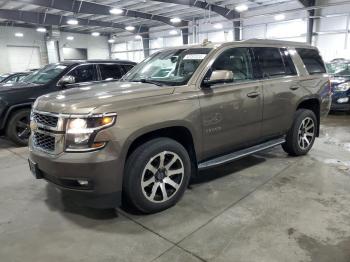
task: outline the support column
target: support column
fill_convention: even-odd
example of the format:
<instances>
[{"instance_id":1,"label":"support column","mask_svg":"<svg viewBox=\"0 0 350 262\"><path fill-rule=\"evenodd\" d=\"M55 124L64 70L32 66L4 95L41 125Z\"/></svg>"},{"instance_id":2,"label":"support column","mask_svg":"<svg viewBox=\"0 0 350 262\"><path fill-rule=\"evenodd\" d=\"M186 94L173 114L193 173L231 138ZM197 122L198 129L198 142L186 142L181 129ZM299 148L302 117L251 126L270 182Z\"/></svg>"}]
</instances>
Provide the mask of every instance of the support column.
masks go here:
<instances>
[{"instance_id":1,"label":"support column","mask_svg":"<svg viewBox=\"0 0 350 262\"><path fill-rule=\"evenodd\" d=\"M189 41L188 42L189 35L189 31L188 27L181 29L182 39L183 45L188 45Z\"/></svg>"},{"instance_id":2,"label":"support column","mask_svg":"<svg viewBox=\"0 0 350 262\"><path fill-rule=\"evenodd\" d=\"M150 54L150 39L149 30L147 29L142 32L142 39L144 55L144 58L147 58Z\"/></svg>"},{"instance_id":3,"label":"support column","mask_svg":"<svg viewBox=\"0 0 350 262\"><path fill-rule=\"evenodd\" d=\"M315 11L314 9L306 11L308 12L307 33L307 43L311 45L312 44L313 36L314 21ZM299 0L300 3L305 7L314 7L316 4L316 0Z\"/></svg>"},{"instance_id":4,"label":"support column","mask_svg":"<svg viewBox=\"0 0 350 262\"><path fill-rule=\"evenodd\" d=\"M233 24L233 39L234 41L238 41L242 40L241 35L241 21L234 21Z\"/></svg>"}]
</instances>

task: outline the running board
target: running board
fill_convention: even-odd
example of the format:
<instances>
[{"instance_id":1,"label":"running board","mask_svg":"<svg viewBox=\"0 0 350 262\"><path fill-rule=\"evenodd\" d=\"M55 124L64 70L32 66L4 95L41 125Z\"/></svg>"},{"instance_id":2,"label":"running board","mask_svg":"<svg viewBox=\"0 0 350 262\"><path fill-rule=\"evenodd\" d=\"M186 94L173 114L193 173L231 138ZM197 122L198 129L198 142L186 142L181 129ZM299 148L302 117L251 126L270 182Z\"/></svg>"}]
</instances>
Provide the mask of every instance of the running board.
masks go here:
<instances>
[{"instance_id":1,"label":"running board","mask_svg":"<svg viewBox=\"0 0 350 262\"><path fill-rule=\"evenodd\" d=\"M198 170L202 170L214 167L231 162L249 155L262 151L282 144L286 141L285 138L281 138L277 139L271 140L270 141L254 146L234 152L226 155L222 156L203 162L198 165Z\"/></svg>"}]
</instances>

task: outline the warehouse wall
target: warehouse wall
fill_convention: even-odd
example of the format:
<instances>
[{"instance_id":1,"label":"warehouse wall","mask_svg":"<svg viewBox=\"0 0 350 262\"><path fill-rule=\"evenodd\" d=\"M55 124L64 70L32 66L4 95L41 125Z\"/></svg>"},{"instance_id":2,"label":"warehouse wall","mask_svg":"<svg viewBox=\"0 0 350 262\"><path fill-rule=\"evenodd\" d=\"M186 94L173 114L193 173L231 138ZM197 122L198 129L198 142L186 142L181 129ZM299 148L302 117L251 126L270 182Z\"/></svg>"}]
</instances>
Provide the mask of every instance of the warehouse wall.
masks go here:
<instances>
[{"instance_id":1,"label":"warehouse wall","mask_svg":"<svg viewBox=\"0 0 350 262\"><path fill-rule=\"evenodd\" d=\"M11 68L9 64L9 48L14 47L30 47L39 48L40 52L40 58L41 66L48 64L50 62L58 62L53 57L54 50L49 49L49 54L48 51L48 47L52 48L50 43L47 45L45 34L40 33L35 30L36 29L16 27L0 27L0 74L3 73L11 72ZM74 34L63 32L61 32L59 39L58 38L61 58L63 58L62 53L63 47L80 48L87 48L88 59L109 59L109 53L108 38L104 36L94 37L87 34ZM15 32L20 32L24 34L23 38L14 37ZM69 41L65 38L69 35L74 36L74 41ZM20 56L17 61L23 60ZM26 65L25 69L30 69Z\"/></svg>"},{"instance_id":2,"label":"warehouse wall","mask_svg":"<svg viewBox=\"0 0 350 262\"><path fill-rule=\"evenodd\" d=\"M79 34L73 33L61 32L59 42L60 52L61 56L63 53L62 49L65 47L72 48L86 48L87 50L88 59L109 59L109 52L108 41L107 43L108 38L104 36L94 37L88 34ZM67 36L73 36L74 40L72 41L66 40Z\"/></svg>"},{"instance_id":3,"label":"warehouse wall","mask_svg":"<svg viewBox=\"0 0 350 262\"><path fill-rule=\"evenodd\" d=\"M9 61L8 50L11 46L22 47L30 47L39 48L40 52L41 61L41 65L47 64L47 53L44 35L39 33L32 29L25 28L5 27L0 26L0 73L6 73L11 71ZM20 38L13 36L17 32L22 32L24 35L24 37ZM18 57L18 60L21 61L21 57Z\"/></svg>"}]
</instances>

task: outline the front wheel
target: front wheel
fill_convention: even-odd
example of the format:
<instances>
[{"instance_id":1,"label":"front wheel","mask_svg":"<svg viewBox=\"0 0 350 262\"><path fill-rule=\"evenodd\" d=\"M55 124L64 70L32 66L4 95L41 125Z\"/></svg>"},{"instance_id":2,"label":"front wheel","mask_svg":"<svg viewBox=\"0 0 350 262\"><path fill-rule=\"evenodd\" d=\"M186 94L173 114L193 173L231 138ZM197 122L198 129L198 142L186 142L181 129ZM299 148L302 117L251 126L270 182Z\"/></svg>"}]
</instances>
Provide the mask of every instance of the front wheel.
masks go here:
<instances>
[{"instance_id":1,"label":"front wheel","mask_svg":"<svg viewBox=\"0 0 350 262\"><path fill-rule=\"evenodd\" d=\"M149 141L137 148L128 158L126 163L124 179L124 192L128 200L135 208L144 213L154 213L168 208L176 204L183 195L188 185L191 172L191 167L190 158L185 148L180 144L174 140L167 138L158 138Z\"/></svg>"},{"instance_id":2,"label":"front wheel","mask_svg":"<svg viewBox=\"0 0 350 262\"><path fill-rule=\"evenodd\" d=\"M28 144L28 140L30 135L30 109L22 109L17 111L12 114L11 115L7 125L6 134L9 139L16 144L20 146L25 146Z\"/></svg>"},{"instance_id":3,"label":"front wheel","mask_svg":"<svg viewBox=\"0 0 350 262\"><path fill-rule=\"evenodd\" d=\"M313 111L306 109L300 109L296 112L294 121L292 127L289 131L286 138L286 142L282 146L285 152L293 156L298 156L307 154L313 146L317 132L318 123L315 115Z\"/></svg>"}]
</instances>

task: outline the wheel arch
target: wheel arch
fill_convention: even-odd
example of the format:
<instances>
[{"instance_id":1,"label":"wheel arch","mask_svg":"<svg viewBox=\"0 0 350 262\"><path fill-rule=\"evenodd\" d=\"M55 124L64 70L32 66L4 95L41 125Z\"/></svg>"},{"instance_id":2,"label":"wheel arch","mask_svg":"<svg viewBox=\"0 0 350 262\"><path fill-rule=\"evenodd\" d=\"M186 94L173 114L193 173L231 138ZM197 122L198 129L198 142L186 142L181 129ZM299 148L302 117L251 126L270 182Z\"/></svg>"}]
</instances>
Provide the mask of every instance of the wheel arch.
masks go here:
<instances>
[{"instance_id":1,"label":"wheel arch","mask_svg":"<svg viewBox=\"0 0 350 262\"><path fill-rule=\"evenodd\" d=\"M297 106L296 110L301 109L308 109L314 112L316 116L317 120L317 130L316 135L318 138L320 131L320 119L321 115L320 113L321 107L321 103L319 98L317 97L309 97L300 101Z\"/></svg>"},{"instance_id":2,"label":"wheel arch","mask_svg":"<svg viewBox=\"0 0 350 262\"><path fill-rule=\"evenodd\" d=\"M152 139L160 137L165 137L173 139L181 144L186 149L189 154L191 161L193 163L193 168L197 169L197 153L198 147L194 137L192 128L187 125L176 123L178 124L166 125L159 127L149 127L139 132L136 132L128 138L128 142L125 151L125 161L129 156L137 147L146 142Z\"/></svg>"},{"instance_id":3,"label":"wheel arch","mask_svg":"<svg viewBox=\"0 0 350 262\"><path fill-rule=\"evenodd\" d=\"M8 122L11 115L12 114L17 111L23 109L31 109L33 103L21 103L23 104L19 104L12 106L10 106L7 110L4 116L4 118L1 124L0 129L0 130L4 130L6 127Z\"/></svg>"}]
</instances>

